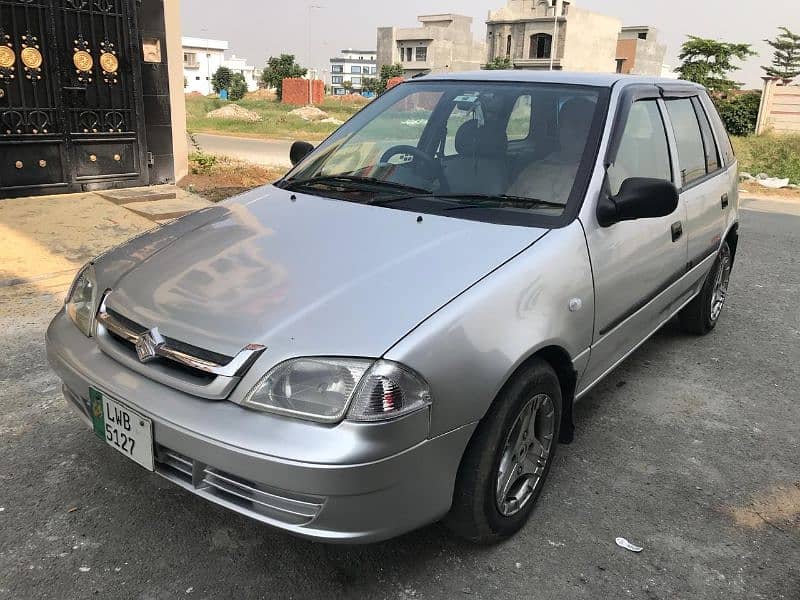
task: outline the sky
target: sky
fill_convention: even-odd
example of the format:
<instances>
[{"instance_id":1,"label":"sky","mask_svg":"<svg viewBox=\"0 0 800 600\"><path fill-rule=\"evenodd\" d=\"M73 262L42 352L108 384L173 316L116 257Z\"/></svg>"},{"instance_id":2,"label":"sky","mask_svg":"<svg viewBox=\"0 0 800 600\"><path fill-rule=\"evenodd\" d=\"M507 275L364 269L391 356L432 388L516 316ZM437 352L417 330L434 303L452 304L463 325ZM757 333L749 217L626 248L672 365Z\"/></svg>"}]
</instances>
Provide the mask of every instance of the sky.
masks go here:
<instances>
[{"instance_id":1,"label":"sky","mask_svg":"<svg viewBox=\"0 0 800 600\"><path fill-rule=\"evenodd\" d=\"M313 41L310 48L311 66L320 69L327 68L329 59L345 48L374 49L376 42L376 28L380 26L415 27L417 15L456 12L474 17L473 32L478 40L485 38L487 12L503 7L505 0L404 0L400 2L381 0L223 0L183 0L181 4L183 35L228 40L234 54L248 59L250 64L261 67L270 55L293 53L304 67L309 64L309 29ZM768 2L734 0L576 0L573 5L620 18L624 25L650 25L659 28L662 43L667 43L667 63L676 67L679 49L687 34L740 43L750 43L759 55L742 64L742 70L735 73L734 78L749 87L761 88L761 65L768 65L771 59L771 48L761 40L775 37L779 25L800 32L800 0L772 0Z\"/></svg>"}]
</instances>

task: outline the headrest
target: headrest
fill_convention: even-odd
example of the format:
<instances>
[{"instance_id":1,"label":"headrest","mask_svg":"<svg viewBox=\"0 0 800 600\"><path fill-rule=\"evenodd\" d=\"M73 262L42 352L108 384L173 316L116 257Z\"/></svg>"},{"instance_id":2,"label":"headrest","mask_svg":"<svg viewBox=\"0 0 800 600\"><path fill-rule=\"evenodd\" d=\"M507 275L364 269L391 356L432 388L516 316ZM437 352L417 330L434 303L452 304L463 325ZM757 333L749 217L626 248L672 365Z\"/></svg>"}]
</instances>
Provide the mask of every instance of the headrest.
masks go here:
<instances>
[{"instance_id":1,"label":"headrest","mask_svg":"<svg viewBox=\"0 0 800 600\"><path fill-rule=\"evenodd\" d=\"M496 156L505 154L507 150L508 139L505 131L500 128L489 125L480 126L478 120L473 119L460 126L455 137L455 148L459 155Z\"/></svg>"},{"instance_id":2,"label":"headrest","mask_svg":"<svg viewBox=\"0 0 800 600\"><path fill-rule=\"evenodd\" d=\"M559 124L565 123L569 122L573 127L582 130L588 130L590 126L596 110L596 104L588 99L580 97L576 97L565 102L561 107L559 113Z\"/></svg>"}]
</instances>

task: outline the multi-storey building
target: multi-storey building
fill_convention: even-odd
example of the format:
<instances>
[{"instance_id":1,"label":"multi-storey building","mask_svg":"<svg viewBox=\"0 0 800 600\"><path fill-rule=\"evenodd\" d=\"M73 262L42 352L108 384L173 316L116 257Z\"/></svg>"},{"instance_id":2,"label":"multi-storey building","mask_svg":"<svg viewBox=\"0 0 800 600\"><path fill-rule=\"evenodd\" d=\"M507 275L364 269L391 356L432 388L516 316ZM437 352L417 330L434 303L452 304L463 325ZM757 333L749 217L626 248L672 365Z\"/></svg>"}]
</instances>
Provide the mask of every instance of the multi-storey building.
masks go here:
<instances>
[{"instance_id":1,"label":"multi-storey building","mask_svg":"<svg viewBox=\"0 0 800 600\"><path fill-rule=\"evenodd\" d=\"M229 45L227 41L211 39L190 37L182 37L183 53L183 67L187 93L197 92L204 95L212 94L211 78L223 63L225 59L225 51L229 49Z\"/></svg>"},{"instance_id":2,"label":"multi-storey building","mask_svg":"<svg viewBox=\"0 0 800 600\"><path fill-rule=\"evenodd\" d=\"M514 68L523 69L542 69L593 72L614 72L616 68L617 44L622 25L619 19L584 10L565 0L508 0L507 5L499 10L490 12L487 21L487 63L499 58L509 58Z\"/></svg>"},{"instance_id":3,"label":"multi-storey building","mask_svg":"<svg viewBox=\"0 0 800 600\"><path fill-rule=\"evenodd\" d=\"M622 28L618 40L616 62L616 71L620 73L637 75L662 76L665 67L664 62L667 50L666 46L658 42L658 30L649 26L630 26Z\"/></svg>"},{"instance_id":4,"label":"multi-storey building","mask_svg":"<svg viewBox=\"0 0 800 600\"><path fill-rule=\"evenodd\" d=\"M419 74L431 72L454 72L480 69L485 59L485 45L475 40L472 31L472 18L467 16L452 14L418 16L421 27L409 28L385 27L378 28L377 51L379 66L399 63L403 66L404 76L409 77Z\"/></svg>"},{"instance_id":5,"label":"multi-storey building","mask_svg":"<svg viewBox=\"0 0 800 600\"><path fill-rule=\"evenodd\" d=\"M330 59L331 67L330 82L331 94L336 95L344 95L350 90L357 93L361 91L365 78L377 78L376 50L360 50L348 49L341 51L341 56Z\"/></svg>"},{"instance_id":6,"label":"multi-storey building","mask_svg":"<svg viewBox=\"0 0 800 600\"><path fill-rule=\"evenodd\" d=\"M249 91L257 90L259 74L254 66L248 65L246 59L233 55L229 58L224 57L229 47L229 43L223 40L189 37L182 37L183 53L183 65L185 81L185 91L188 93L197 92L207 96L213 92L211 80L218 69L222 66L229 68L233 73L241 73L244 77Z\"/></svg>"}]
</instances>

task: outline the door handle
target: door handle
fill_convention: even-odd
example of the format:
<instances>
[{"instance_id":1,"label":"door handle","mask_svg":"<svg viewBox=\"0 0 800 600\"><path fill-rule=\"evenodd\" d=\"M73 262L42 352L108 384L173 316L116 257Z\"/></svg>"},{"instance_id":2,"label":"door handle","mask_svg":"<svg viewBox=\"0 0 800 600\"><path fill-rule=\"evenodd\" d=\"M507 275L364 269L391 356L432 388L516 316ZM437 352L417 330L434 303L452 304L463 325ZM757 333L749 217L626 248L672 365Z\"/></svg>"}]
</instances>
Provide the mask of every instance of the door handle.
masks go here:
<instances>
[{"instance_id":1,"label":"door handle","mask_svg":"<svg viewBox=\"0 0 800 600\"><path fill-rule=\"evenodd\" d=\"M729 195L725 192L721 197L721 203L722 209L724 209L728 207L729 203Z\"/></svg>"},{"instance_id":2,"label":"door handle","mask_svg":"<svg viewBox=\"0 0 800 600\"><path fill-rule=\"evenodd\" d=\"M671 226L672 242L676 242L682 237L683 231L682 223L680 222L673 223Z\"/></svg>"}]
</instances>

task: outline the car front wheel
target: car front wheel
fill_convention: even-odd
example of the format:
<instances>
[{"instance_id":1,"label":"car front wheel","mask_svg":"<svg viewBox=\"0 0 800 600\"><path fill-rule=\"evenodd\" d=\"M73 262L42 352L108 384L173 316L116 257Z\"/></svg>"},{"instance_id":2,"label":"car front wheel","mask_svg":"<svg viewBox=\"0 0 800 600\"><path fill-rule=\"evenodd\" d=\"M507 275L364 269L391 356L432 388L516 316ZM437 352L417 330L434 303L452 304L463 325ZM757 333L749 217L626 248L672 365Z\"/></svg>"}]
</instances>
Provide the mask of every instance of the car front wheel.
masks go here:
<instances>
[{"instance_id":1,"label":"car front wheel","mask_svg":"<svg viewBox=\"0 0 800 600\"><path fill-rule=\"evenodd\" d=\"M507 384L479 425L469 444L459 469L453 504L445 524L459 536L478 543L492 543L513 535L526 523L541 492L553 460L557 443L562 410L562 394L557 374L546 361L536 360L525 367Z\"/></svg>"}]
</instances>

